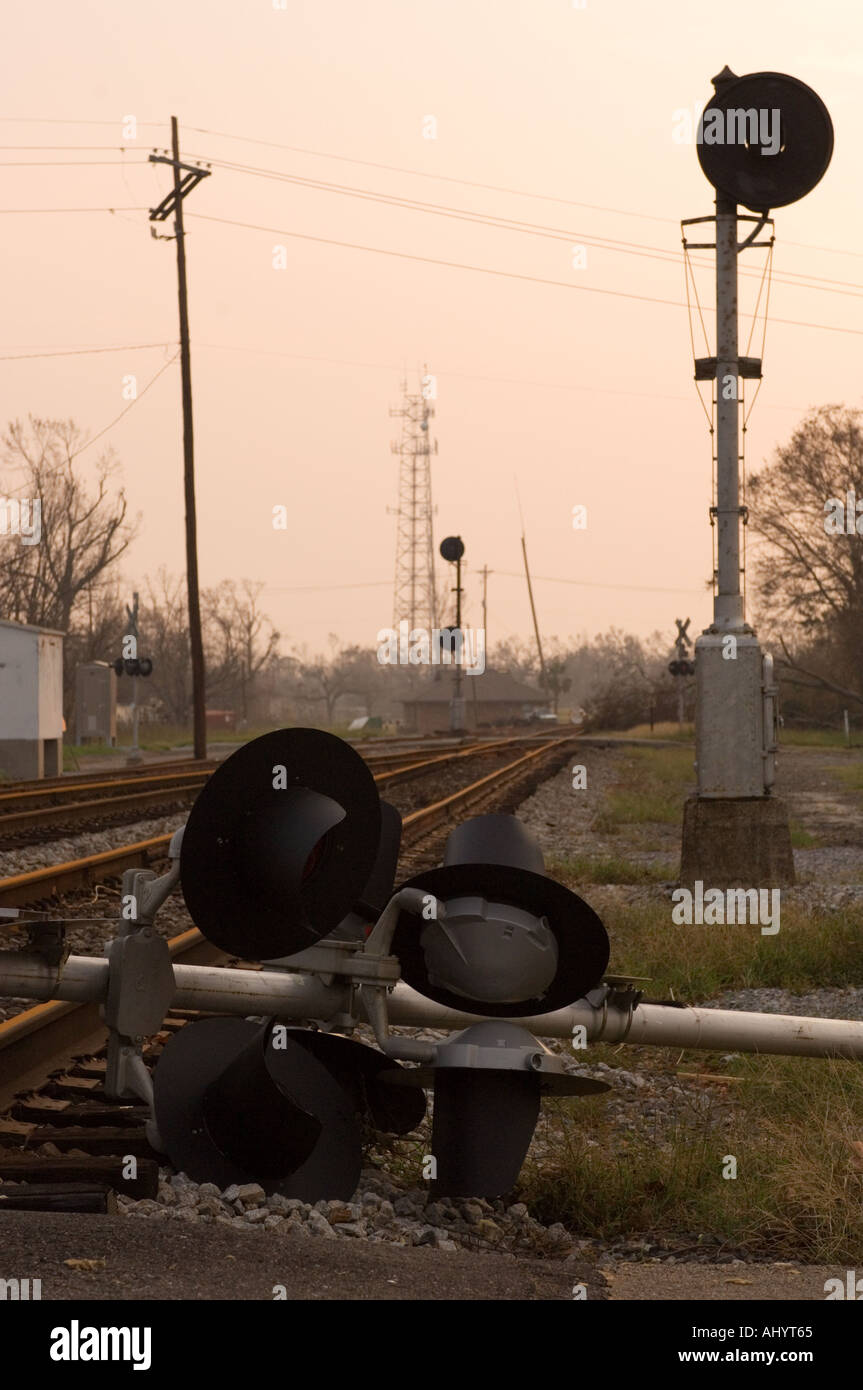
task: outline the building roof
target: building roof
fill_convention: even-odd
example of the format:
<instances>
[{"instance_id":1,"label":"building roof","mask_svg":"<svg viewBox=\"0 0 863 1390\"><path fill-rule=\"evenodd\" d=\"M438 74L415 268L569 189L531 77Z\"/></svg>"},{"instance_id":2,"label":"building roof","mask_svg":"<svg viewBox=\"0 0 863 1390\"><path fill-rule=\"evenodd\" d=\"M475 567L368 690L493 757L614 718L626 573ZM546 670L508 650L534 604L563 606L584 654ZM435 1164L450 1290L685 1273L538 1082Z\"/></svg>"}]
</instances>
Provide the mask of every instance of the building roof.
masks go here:
<instances>
[{"instance_id":1,"label":"building roof","mask_svg":"<svg viewBox=\"0 0 863 1390\"><path fill-rule=\"evenodd\" d=\"M0 619L0 627L21 631L25 631L60 637L65 637L67 633L57 630L49 629L33 625L17 623L8 620Z\"/></svg>"},{"instance_id":2,"label":"building roof","mask_svg":"<svg viewBox=\"0 0 863 1390\"><path fill-rule=\"evenodd\" d=\"M468 702L474 699L484 702L516 703L535 706L548 704L548 696L538 688L522 683L507 673L488 670L480 675L471 675L465 672L462 684L462 694ZM441 666L441 680L428 680L420 691L400 702L405 706L428 704L448 704L453 696L452 666Z\"/></svg>"}]
</instances>

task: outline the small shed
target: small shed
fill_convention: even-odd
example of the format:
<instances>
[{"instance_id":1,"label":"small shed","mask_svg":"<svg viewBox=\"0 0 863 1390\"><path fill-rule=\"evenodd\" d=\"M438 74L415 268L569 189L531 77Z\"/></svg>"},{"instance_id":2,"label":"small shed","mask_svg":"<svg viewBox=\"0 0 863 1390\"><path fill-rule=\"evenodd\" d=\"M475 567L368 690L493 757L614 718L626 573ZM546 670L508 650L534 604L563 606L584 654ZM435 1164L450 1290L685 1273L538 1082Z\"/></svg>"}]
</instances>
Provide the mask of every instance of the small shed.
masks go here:
<instances>
[{"instance_id":1,"label":"small shed","mask_svg":"<svg viewBox=\"0 0 863 1390\"><path fill-rule=\"evenodd\" d=\"M75 707L75 744L81 745L91 742L99 742L111 746L116 746L117 716L117 677L112 665L106 662L98 661L78 665L76 672Z\"/></svg>"},{"instance_id":2,"label":"small shed","mask_svg":"<svg viewBox=\"0 0 863 1390\"><path fill-rule=\"evenodd\" d=\"M0 771L9 778L30 779L59 775L62 769L63 709L63 633L34 626L0 620Z\"/></svg>"}]
</instances>

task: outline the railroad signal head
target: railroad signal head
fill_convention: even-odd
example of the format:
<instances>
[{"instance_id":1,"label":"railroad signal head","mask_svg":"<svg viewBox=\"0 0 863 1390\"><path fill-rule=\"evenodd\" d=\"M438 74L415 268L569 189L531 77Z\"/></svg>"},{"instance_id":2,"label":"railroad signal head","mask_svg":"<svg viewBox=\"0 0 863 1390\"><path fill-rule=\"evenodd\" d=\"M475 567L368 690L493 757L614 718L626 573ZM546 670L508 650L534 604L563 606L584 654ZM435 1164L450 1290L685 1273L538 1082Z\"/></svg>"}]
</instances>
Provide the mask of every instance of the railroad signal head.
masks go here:
<instances>
[{"instance_id":1,"label":"railroad signal head","mask_svg":"<svg viewBox=\"0 0 863 1390\"><path fill-rule=\"evenodd\" d=\"M601 920L584 901L545 874L542 851L525 827L512 815L484 815L462 823L448 837L443 867L418 874L402 886L418 888L445 906L445 913L424 923L405 911L400 915L393 940L393 953L398 957L404 980L423 995L447 1007L491 1017L523 1017L550 1012L575 1002L600 983L609 959L609 941Z\"/></svg>"},{"instance_id":2,"label":"railroad signal head","mask_svg":"<svg viewBox=\"0 0 863 1390\"><path fill-rule=\"evenodd\" d=\"M126 675L130 677L138 676L147 677L153 672L153 661L148 658L129 658L117 657L112 665L117 676Z\"/></svg>"},{"instance_id":3,"label":"railroad signal head","mask_svg":"<svg viewBox=\"0 0 863 1390\"><path fill-rule=\"evenodd\" d=\"M258 961L293 955L331 933L351 911L367 885L380 849L381 803L371 771L354 748L332 735L316 729L286 729L262 736L233 753L212 774L194 804L185 828L181 856L181 884L192 919L208 939L230 954Z\"/></svg>"},{"instance_id":4,"label":"railroad signal head","mask_svg":"<svg viewBox=\"0 0 863 1390\"><path fill-rule=\"evenodd\" d=\"M496 1198L512 1189L534 1134L542 1095L592 1095L610 1090L606 1083L566 1073L561 1059L548 1052L524 1027L497 1018L472 1025L437 1048L435 1065L382 1074L395 1092L418 1086L434 1090L432 1151L437 1161L437 1174L432 1184L435 1195Z\"/></svg>"},{"instance_id":5,"label":"railroad signal head","mask_svg":"<svg viewBox=\"0 0 863 1390\"><path fill-rule=\"evenodd\" d=\"M444 539L441 543L439 549L441 556L446 560L450 562L456 562L462 558L465 552L465 546L460 536L451 536Z\"/></svg>"},{"instance_id":6,"label":"railroad signal head","mask_svg":"<svg viewBox=\"0 0 863 1390\"><path fill-rule=\"evenodd\" d=\"M417 1126L426 1111L424 1097L381 1084L379 1076L393 1074L394 1062L375 1050L342 1037L223 1016L186 1025L167 1043L154 1072L154 1114L158 1140L176 1168L199 1182L212 1181L223 1189L233 1183L260 1182L268 1191L310 1202L332 1198L350 1200L362 1171L362 1121L400 1135Z\"/></svg>"},{"instance_id":7,"label":"railroad signal head","mask_svg":"<svg viewBox=\"0 0 863 1390\"><path fill-rule=\"evenodd\" d=\"M329 935L329 940L364 941L368 926L376 921L383 911L393 892L401 842L402 822L399 812L389 802L380 801L381 829L377 855L364 888L345 917Z\"/></svg>"},{"instance_id":8,"label":"railroad signal head","mask_svg":"<svg viewBox=\"0 0 863 1390\"><path fill-rule=\"evenodd\" d=\"M702 171L715 188L735 202L761 214L804 197L820 181L828 166L833 152L833 127L827 108L814 91L801 81L781 73L759 72L737 77L726 68L714 81L715 93L704 109L699 125L697 152Z\"/></svg>"}]
</instances>

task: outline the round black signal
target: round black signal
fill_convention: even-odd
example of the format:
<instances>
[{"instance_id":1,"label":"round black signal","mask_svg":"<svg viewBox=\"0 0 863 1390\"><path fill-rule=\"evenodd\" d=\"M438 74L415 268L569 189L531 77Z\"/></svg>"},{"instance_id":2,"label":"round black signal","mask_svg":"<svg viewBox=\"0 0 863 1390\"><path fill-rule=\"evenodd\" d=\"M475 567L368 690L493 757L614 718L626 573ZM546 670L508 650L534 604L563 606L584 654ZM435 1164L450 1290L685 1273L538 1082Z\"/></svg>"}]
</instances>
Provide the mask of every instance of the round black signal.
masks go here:
<instances>
[{"instance_id":1,"label":"round black signal","mask_svg":"<svg viewBox=\"0 0 863 1390\"><path fill-rule=\"evenodd\" d=\"M697 152L702 171L716 189L734 202L760 213L793 203L811 191L824 175L833 153L833 124L824 103L810 87L790 75L772 72L757 72L738 77L727 69L714 80L716 91L704 110L698 127Z\"/></svg>"}]
</instances>

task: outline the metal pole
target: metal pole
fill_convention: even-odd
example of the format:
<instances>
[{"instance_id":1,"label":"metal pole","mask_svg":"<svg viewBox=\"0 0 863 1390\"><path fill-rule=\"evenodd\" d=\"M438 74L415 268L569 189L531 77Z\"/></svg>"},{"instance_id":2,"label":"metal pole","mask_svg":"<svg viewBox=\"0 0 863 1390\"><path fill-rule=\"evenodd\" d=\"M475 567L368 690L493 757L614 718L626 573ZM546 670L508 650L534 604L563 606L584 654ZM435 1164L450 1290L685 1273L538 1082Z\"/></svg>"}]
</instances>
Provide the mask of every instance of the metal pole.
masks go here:
<instances>
[{"instance_id":1,"label":"metal pole","mask_svg":"<svg viewBox=\"0 0 863 1390\"><path fill-rule=\"evenodd\" d=\"M128 766L141 762L141 756L138 744L139 724L138 719L138 697L137 676L132 676L132 746L127 761ZM126 609L130 619L130 628L135 640L134 649L134 655L137 660L139 656L138 645L138 624L139 598L138 594L134 592L132 609Z\"/></svg>"},{"instance_id":2,"label":"metal pole","mask_svg":"<svg viewBox=\"0 0 863 1390\"><path fill-rule=\"evenodd\" d=\"M487 602L487 588L488 568L485 564L482 571L483 577L482 603L483 627L485 650L488 650Z\"/></svg>"},{"instance_id":3,"label":"metal pole","mask_svg":"<svg viewBox=\"0 0 863 1390\"><path fill-rule=\"evenodd\" d=\"M138 677L133 675L133 743L130 756L130 760L137 762L140 761L140 752L138 744L139 724L138 708L137 683Z\"/></svg>"},{"instance_id":4,"label":"metal pole","mask_svg":"<svg viewBox=\"0 0 863 1390\"><path fill-rule=\"evenodd\" d=\"M462 731L464 724L464 711L462 703L462 681L463 675L461 657L463 653L461 606L462 589L461 582L461 556L456 561L456 661L454 677L456 724L458 731Z\"/></svg>"},{"instance_id":5,"label":"metal pole","mask_svg":"<svg viewBox=\"0 0 863 1390\"><path fill-rule=\"evenodd\" d=\"M584 1027L586 1040L716 1051L727 1049L767 1054L863 1059L863 1021L841 1020L647 1004L630 1007L609 1002L595 1006L585 999L551 1013L514 1020L543 1038L573 1038L575 1027ZM314 976L272 970L250 971L212 966L174 964L174 1008L212 1011L238 1015L259 1014L298 1019L327 1019L350 1010L351 983L327 985ZM110 965L106 958L70 956L61 968L47 965L43 957L18 951L0 951L0 995L45 1000L64 1000L80 1003L105 1001L109 989ZM447 1008L426 999L400 981L387 996L388 1019L394 1026L459 1029L484 1020L480 1016ZM589 1061L579 1050L573 1056Z\"/></svg>"},{"instance_id":6,"label":"metal pole","mask_svg":"<svg viewBox=\"0 0 863 1390\"><path fill-rule=\"evenodd\" d=\"M717 192L716 204L717 412L717 591L714 601L714 622L718 629L739 630L744 622L740 577L739 440L737 283L737 206L725 195Z\"/></svg>"},{"instance_id":7,"label":"metal pole","mask_svg":"<svg viewBox=\"0 0 863 1390\"><path fill-rule=\"evenodd\" d=\"M205 759L207 755L205 701L205 675L198 574L193 425L189 330L183 207L177 117L171 116L175 205L175 231L177 258L182 394L187 584L191 656L194 745L194 758Z\"/></svg>"}]
</instances>

